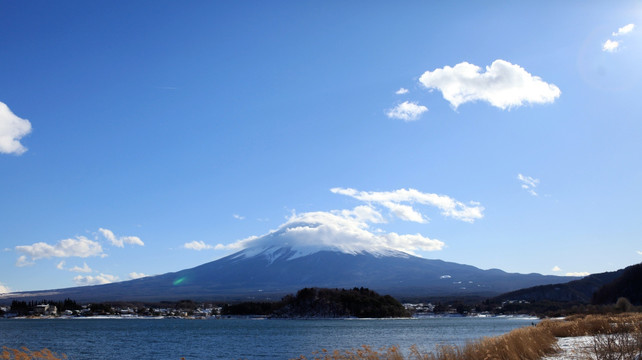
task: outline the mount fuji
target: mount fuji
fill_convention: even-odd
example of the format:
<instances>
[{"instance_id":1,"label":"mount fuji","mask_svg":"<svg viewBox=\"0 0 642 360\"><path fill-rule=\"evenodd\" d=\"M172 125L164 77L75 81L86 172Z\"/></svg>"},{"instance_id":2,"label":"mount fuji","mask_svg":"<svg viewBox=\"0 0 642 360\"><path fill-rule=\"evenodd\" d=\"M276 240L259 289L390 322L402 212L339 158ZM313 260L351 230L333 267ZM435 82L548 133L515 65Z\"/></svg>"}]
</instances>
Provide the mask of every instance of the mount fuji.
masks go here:
<instances>
[{"instance_id":1,"label":"mount fuji","mask_svg":"<svg viewBox=\"0 0 642 360\"><path fill-rule=\"evenodd\" d=\"M484 270L471 266L419 257L366 237L356 229L351 234L349 239L339 239L327 222L307 222L299 219L261 237L244 240L244 249L226 257L186 270L117 283L33 292L23 292L3 295L3 299L59 299L70 298L80 302L129 300L134 301L154 301L187 299L220 301L276 299L305 287L351 288L356 287L366 287L378 292L399 297L467 296L490 296L532 286L567 282L576 278L533 274L508 273L497 269Z\"/></svg>"}]
</instances>

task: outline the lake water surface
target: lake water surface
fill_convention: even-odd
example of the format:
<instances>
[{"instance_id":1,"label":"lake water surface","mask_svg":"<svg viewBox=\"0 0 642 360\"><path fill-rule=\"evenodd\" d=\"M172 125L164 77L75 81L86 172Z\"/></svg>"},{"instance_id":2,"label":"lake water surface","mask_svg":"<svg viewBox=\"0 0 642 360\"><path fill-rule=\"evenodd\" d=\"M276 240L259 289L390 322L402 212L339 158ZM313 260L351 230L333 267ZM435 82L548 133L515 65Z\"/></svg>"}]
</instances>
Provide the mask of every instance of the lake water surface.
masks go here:
<instances>
[{"instance_id":1,"label":"lake water surface","mask_svg":"<svg viewBox=\"0 0 642 360\"><path fill-rule=\"evenodd\" d=\"M15 348L25 346L33 351L47 348L57 353L65 353L71 360L88 359L170 359L179 360L183 356L186 360L201 359L288 359L304 355L310 357L313 351L357 348L364 344L376 349L397 344L404 351L414 344L422 350L431 351L439 344L462 344L467 341L485 336L497 336L519 327L528 326L537 321L529 318L478 318L437 317L420 319L324 320L271 320L233 319L210 320L158 319L17 319L0 320L0 345Z\"/></svg>"}]
</instances>

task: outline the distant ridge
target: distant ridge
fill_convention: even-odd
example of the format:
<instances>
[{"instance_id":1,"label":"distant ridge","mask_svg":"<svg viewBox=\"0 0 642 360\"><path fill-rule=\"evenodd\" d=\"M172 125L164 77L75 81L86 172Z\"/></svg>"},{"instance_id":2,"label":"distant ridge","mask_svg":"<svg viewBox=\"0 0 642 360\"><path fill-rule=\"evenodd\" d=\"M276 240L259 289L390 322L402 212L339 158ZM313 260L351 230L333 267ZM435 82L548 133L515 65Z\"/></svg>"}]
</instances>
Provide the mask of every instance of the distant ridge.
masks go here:
<instances>
[{"instance_id":1,"label":"distant ridge","mask_svg":"<svg viewBox=\"0 0 642 360\"><path fill-rule=\"evenodd\" d=\"M496 300L524 300L533 302L538 301L571 302L604 304L615 303L618 297L626 297L635 304L639 304L642 300L642 264L637 264L620 270L589 275L581 279L559 284L551 284L526 288L506 293L496 297Z\"/></svg>"}]
</instances>

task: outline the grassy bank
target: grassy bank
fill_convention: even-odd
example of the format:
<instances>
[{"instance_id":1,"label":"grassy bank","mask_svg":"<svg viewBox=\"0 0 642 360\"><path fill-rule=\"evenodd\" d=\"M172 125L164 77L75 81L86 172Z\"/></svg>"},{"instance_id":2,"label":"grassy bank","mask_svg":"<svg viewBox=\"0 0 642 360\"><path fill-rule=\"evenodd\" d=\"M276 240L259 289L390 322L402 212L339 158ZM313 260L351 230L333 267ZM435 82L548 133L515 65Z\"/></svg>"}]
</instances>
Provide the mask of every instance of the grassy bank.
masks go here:
<instances>
[{"instance_id":1,"label":"grassy bank","mask_svg":"<svg viewBox=\"0 0 642 360\"><path fill-rule=\"evenodd\" d=\"M589 347L579 352L579 358L584 359L611 360L633 359L637 356L642 356L642 313L625 313L617 315L599 315L573 316L561 321L544 321L538 325L548 329L554 336L562 337L592 336L592 341Z\"/></svg>"}]
</instances>

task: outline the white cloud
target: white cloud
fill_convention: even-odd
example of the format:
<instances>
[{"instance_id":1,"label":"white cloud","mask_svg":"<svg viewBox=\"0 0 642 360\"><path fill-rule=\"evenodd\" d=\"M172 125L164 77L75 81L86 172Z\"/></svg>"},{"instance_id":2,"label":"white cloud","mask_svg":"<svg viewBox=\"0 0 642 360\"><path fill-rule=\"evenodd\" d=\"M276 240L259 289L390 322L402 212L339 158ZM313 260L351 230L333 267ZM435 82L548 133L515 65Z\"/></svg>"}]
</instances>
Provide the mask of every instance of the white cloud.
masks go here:
<instances>
[{"instance_id":1,"label":"white cloud","mask_svg":"<svg viewBox=\"0 0 642 360\"><path fill-rule=\"evenodd\" d=\"M424 113L428 111L427 107L420 105L414 102L406 101L402 103L387 111L386 115L390 118L400 119L406 121L412 121L416 120Z\"/></svg>"},{"instance_id":2,"label":"white cloud","mask_svg":"<svg viewBox=\"0 0 642 360\"><path fill-rule=\"evenodd\" d=\"M254 235L234 242L230 244L220 244L220 243L214 246L213 249L218 250L241 250L246 248L256 240L262 237L258 236L254 236Z\"/></svg>"},{"instance_id":3,"label":"white cloud","mask_svg":"<svg viewBox=\"0 0 642 360\"><path fill-rule=\"evenodd\" d=\"M430 71L426 71L419 80L424 86L430 89L437 89L442 92L443 97L456 109L463 103L481 100L486 101L492 105L503 110L528 104L551 103L560 96L561 92L557 86L544 82L540 77L531 75L522 67L503 60L499 59L494 61L491 65L486 67L486 71L481 74L481 67L465 62L459 63L453 67L447 66Z\"/></svg>"},{"instance_id":4,"label":"white cloud","mask_svg":"<svg viewBox=\"0 0 642 360\"><path fill-rule=\"evenodd\" d=\"M385 220L381 214L376 210L370 206L364 205L355 207L353 210L342 210L335 213L339 214L344 217L350 217L357 221L363 222L376 223L385 223Z\"/></svg>"},{"instance_id":5,"label":"white cloud","mask_svg":"<svg viewBox=\"0 0 642 360\"><path fill-rule=\"evenodd\" d=\"M30 261L29 261L26 255L23 255L18 258L15 265L18 267L21 267L33 265L36 262Z\"/></svg>"},{"instance_id":6,"label":"white cloud","mask_svg":"<svg viewBox=\"0 0 642 360\"><path fill-rule=\"evenodd\" d=\"M602 47L602 51L609 52L613 52L617 51L620 45L620 42L609 39L604 42Z\"/></svg>"},{"instance_id":7,"label":"white cloud","mask_svg":"<svg viewBox=\"0 0 642 360\"><path fill-rule=\"evenodd\" d=\"M396 232L389 232L379 227L371 227L371 225L385 224L386 220L378 208L387 209L392 216L405 220L420 223L427 223L427 218L411 205L417 204L430 205L439 208L444 216L452 217L461 221L472 222L483 217L483 208L478 202L470 202L469 206L447 196L420 192L413 189L403 189L386 192L369 192L346 188L333 188L330 192L349 196L365 203L350 209L309 212L298 214L294 211L284 224L262 236L253 236L228 244L219 244L212 246L199 241L183 244L185 248L197 249L246 250L237 256L252 256L263 252L266 256L279 255L275 251L285 246L290 247L292 252L288 254L289 259L318 251L332 249L346 253L355 254L365 252L377 255L394 254L398 256L406 256L398 252L414 254L419 251L440 251L446 246L443 241L425 236L419 233L413 234L400 234Z\"/></svg>"},{"instance_id":8,"label":"white cloud","mask_svg":"<svg viewBox=\"0 0 642 360\"><path fill-rule=\"evenodd\" d=\"M60 261L56 266L56 268L60 270L64 270L64 267L66 262L63 260L64 261Z\"/></svg>"},{"instance_id":9,"label":"white cloud","mask_svg":"<svg viewBox=\"0 0 642 360\"><path fill-rule=\"evenodd\" d=\"M423 193L414 189L402 189L386 192L372 192L360 191L349 188L333 188L330 192L349 196L361 201L373 204L378 204L387 208L396 216L403 220L424 223L428 220L423 215L409 205L401 204L406 203L412 204L415 203L434 206L438 208L442 211L442 215L467 222L472 222L483 217L483 212L484 208L477 203L471 201L470 206L444 195L440 195L432 193Z\"/></svg>"},{"instance_id":10,"label":"white cloud","mask_svg":"<svg viewBox=\"0 0 642 360\"><path fill-rule=\"evenodd\" d=\"M552 269L552 271L557 272L562 271L562 269L558 266L554 266Z\"/></svg>"},{"instance_id":11,"label":"white cloud","mask_svg":"<svg viewBox=\"0 0 642 360\"><path fill-rule=\"evenodd\" d=\"M388 240L388 246L407 252L414 253L414 250L433 251L442 250L445 245L445 243L439 240L431 239L420 234L412 234L400 235L393 232L383 235Z\"/></svg>"},{"instance_id":12,"label":"white cloud","mask_svg":"<svg viewBox=\"0 0 642 360\"><path fill-rule=\"evenodd\" d=\"M619 28L617 32L613 32L612 35L613 36L619 36L627 34L631 32L632 32L635 27L635 24L631 24L633 23L629 24Z\"/></svg>"},{"instance_id":13,"label":"white cloud","mask_svg":"<svg viewBox=\"0 0 642 360\"><path fill-rule=\"evenodd\" d=\"M131 279L136 279L143 278L149 276L149 275L142 273L132 272L128 274L130 280Z\"/></svg>"},{"instance_id":14,"label":"white cloud","mask_svg":"<svg viewBox=\"0 0 642 360\"><path fill-rule=\"evenodd\" d=\"M413 234L401 235L393 232L389 233L383 233L376 230L371 232L367 219L354 217L344 211L334 211L327 212L319 211L292 215L285 224L263 236L247 238L228 245L220 244L216 246L231 249L239 249L252 248L258 251L271 248L275 245L286 245L291 247L299 256L320 249L333 248L343 252L352 253L368 252L378 254L387 253L391 251L401 251L412 254L415 250L434 251L441 250L445 245L442 241L426 237L420 234Z\"/></svg>"},{"instance_id":15,"label":"white cloud","mask_svg":"<svg viewBox=\"0 0 642 360\"><path fill-rule=\"evenodd\" d=\"M214 249L215 247L211 245L207 244L202 241L191 241L193 242L186 243L182 246L186 249L194 250L198 251L205 250Z\"/></svg>"},{"instance_id":16,"label":"white cloud","mask_svg":"<svg viewBox=\"0 0 642 360\"><path fill-rule=\"evenodd\" d=\"M13 113L5 103L0 102L0 153L13 154L19 155L28 150L19 141L21 138L31 132L31 124L28 120L20 118Z\"/></svg>"},{"instance_id":17,"label":"white cloud","mask_svg":"<svg viewBox=\"0 0 642 360\"><path fill-rule=\"evenodd\" d=\"M588 272L568 272L564 275L569 276L580 277L584 277L590 275L590 273Z\"/></svg>"},{"instance_id":18,"label":"white cloud","mask_svg":"<svg viewBox=\"0 0 642 360\"><path fill-rule=\"evenodd\" d=\"M11 290L6 286L1 283L0 284L0 294L11 293Z\"/></svg>"},{"instance_id":19,"label":"white cloud","mask_svg":"<svg viewBox=\"0 0 642 360\"><path fill-rule=\"evenodd\" d=\"M75 266L74 267L69 269L69 271L73 272L86 273L91 273L92 271L92 269L86 264L88 263L84 263L83 267Z\"/></svg>"},{"instance_id":20,"label":"white cloud","mask_svg":"<svg viewBox=\"0 0 642 360\"><path fill-rule=\"evenodd\" d=\"M395 92L395 94L396 94L400 95L408 93L409 91L408 89L401 87L400 89Z\"/></svg>"},{"instance_id":21,"label":"white cloud","mask_svg":"<svg viewBox=\"0 0 642 360\"><path fill-rule=\"evenodd\" d=\"M237 214L233 214L233 217L238 220L244 220L245 218L246 217Z\"/></svg>"},{"instance_id":22,"label":"white cloud","mask_svg":"<svg viewBox=\"0 0 642 360\"><path fill-rule=\"evenodd\" d=\"M637 254L642 255L642 251L637 251Z\"/></svg>"},{"instance_id":23,"label":"white cloud","mask_svg":"<svg viewBox=\"0 0 642 360\"><path fill-rule=\"evenodd\" d=\"M101 274L94 276L89 275L83 276L79 275L73 278L74 281L78 286L96 285L108 284L119 280L118 276L106 274L101 273Z\"/></svg>"},{"instance_id":24,"label":"white cloud","mask_svg":"<svg viewBox=\"0 0 642 360\"><path fill-rule=\"evenodd\" d=\"M518 174L517 178L521 183L521 187L534 196L538 196L538 193L534 190L538 185L540 181L541 180L528 176L526 176L520 173L521 174Z\"/></svg>"},{"instance_id":25,"label":"white cloud","mask_svg":"<svg viewBox=\"0 0 642 360\"><path fill-rule=\"evenodd\" d=\"M618 40L607 39L602 45L602 51L607 52L614 52L618 51L621 47L622 41ZM636 25L632 24L632 23L619 28L617 32L613 32L611 36L617 37L628 34L634 30L635 26Z\"/></svg>"},{"instance_id":26,"label":"white cloud","mask_svg":"<svg viewBox=\"0 0 642 360\"><path fill-rule=\"evenodd\" d=\"M409 205L400 204L392 201L385 201L380 203L387 208L396 216L401 219L405 221L409 221L413 222L424 223L429 222L424 216Z\"/></svg>"},{"instance_id":27,"label":"white cloud","mask_svg":"<svg viewBox=\"0 0 642 360\"><path fill-rule=\"evenodd\" d=\"M52 245L42 242L35 243L31 245L15 246L16 251L26 254L17 259L20 267L27 263L26 255L30 256L32 260L36 260L44 258L61 257L61 258L70 257L79 257L84 258L94 256L103 256L103 249L99 243L88 239L83 236L79 236L74 239L65 239L60 241L56 244Z\"/></svg>"},{"instance_id":28,"label":"white cloud","mask_svg":"<svg viewBox=\"0 0 642 360\"><path fill-rule=\"evenodd\" d=\"M118 247L123 248L125 244L133 245L144 246L143 241L139 237L133 236L128 236L116 237L112 231L103 228L99 228L99 232L114 246Z\"/></svg>"}]
</instances>

